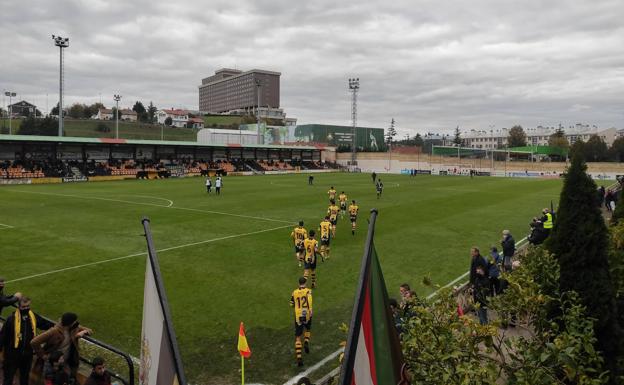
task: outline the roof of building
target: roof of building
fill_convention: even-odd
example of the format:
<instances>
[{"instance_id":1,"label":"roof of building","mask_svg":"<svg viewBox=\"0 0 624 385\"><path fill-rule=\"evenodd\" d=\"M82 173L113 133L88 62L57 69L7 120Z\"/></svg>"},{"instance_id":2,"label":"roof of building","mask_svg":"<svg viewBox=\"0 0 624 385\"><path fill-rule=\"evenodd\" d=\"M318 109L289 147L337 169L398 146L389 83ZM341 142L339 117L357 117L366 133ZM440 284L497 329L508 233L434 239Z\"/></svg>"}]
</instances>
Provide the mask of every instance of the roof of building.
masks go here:
<instances>
[{"instance_id":1,"label":"roof of building","mask_svg":"<svg viewBox=\"0 0 624 385\"><path fill-rule=\"evenodd\" d=\"M14 107L34 107L36 106L24 100L8 105L9 108Z\"/></svg>"},{"instance_id":2,"label":"roof of building","mask_svg":"<svg viewBox=\"0 0 624 385\"><path fill-rule=\"evenodd\" d=\"M188 111L187 110L179 109L164 109L160 111L162 111L170 115L181 116L188 115Z\"/></svg>"},{"instance_id":3,"label":"roof of building","mask_svg":"<svg viewBox=\"0 0 624 385\"><path fill-rule=\"evenodd\" d=\"M62 144L60 143L95 144L119 144L142 145L162 145L186 147L229 147L229 145L223 144L209 144L187 141L170 141L148 140L121 139L107 138L68 137L48 136L24 135L0 135L0 142L44 142ZM251 148L284 149L291 149L318 150L319 146L292 146L278 145L236 144L236 147Z\"/></svg>"},{"instance_id":4,"label":"roof of building","mask_svg":"<svg viewBox=\"0 0 624 385\"><path fill-rule=\"evenodd\" d=\"M197 117L191 117L193 118L189 118L189 122L196 123L202 123L203 125L204 121L203 118Z\"/></svg>"}]
</instances>

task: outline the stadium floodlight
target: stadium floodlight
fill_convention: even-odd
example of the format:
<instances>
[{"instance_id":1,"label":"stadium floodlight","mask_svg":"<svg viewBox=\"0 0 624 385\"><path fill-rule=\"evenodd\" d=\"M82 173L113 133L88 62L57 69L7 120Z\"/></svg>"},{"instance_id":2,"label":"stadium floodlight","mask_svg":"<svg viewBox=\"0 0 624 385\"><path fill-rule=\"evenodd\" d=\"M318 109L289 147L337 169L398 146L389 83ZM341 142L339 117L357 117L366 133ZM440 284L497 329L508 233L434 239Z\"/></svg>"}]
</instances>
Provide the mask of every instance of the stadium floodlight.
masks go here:
<instances>
[{"instance_id":1,"label":"stadium floodlight","mask_svg":"<svg viewBox=\"0 0 624 385\"><path fill-rule=\"evenodd\" d=\"M357 93L360 87L359 78L349 78L349 89L352 93L352 146L352 155L351 164L356 166L356 139L357 117Z\"/></svg>"},{"instance_id":2,"label":"stadium floodlight","mask_svg":"<svg viewBox=\"0 0 624 385\"><path fill-rule=\"evenodd\" d=\"M9 116L9 135L13 134L12 133L12 98L17 96L17 92L5 91L4 95L9 97L9 104L7 108L7 112Z\"/></svg>"},{"instance_id":3,"label":"stadium floodlight","mask_svg":"<svg viewBox=\"0 0 624 385\"><path fill-rule=\"evenodd\" d=\"M258 144L262 144L260 138L261 138L260 131L260 103L261 91L262 81L259 79L255 79L255 83L257 91L257 105L256 109L257 125L257 142Z\"/></svg>"},{"instance_id":4,"label":"stadium floodlight","mask_svg":"<svg viewBox=\"0 0 624 385\"><path fill-rule=\"evenodd\" d=\"M52 38L55 44L60 50L60 65L59 88L59 121L58 136L63 136L63 99L64 77L64 62L63 49L69 47L69 38L64 38L60 36L52 35Z\"/></svg>"},{"instance_id":5,"label":"stadium floodlight","mask_svg":"<svg viewBox=\"0 0 624 385\"><path fill-rule=\"evenodd\" d=\"M118 139L119 139L118 125L119 115L119 101L121 100L122 96L118 94L114 94L114 99L116 103L116 111L115 115L116 120L115 127L115 138Z\"/></svg>"}]
</instances>

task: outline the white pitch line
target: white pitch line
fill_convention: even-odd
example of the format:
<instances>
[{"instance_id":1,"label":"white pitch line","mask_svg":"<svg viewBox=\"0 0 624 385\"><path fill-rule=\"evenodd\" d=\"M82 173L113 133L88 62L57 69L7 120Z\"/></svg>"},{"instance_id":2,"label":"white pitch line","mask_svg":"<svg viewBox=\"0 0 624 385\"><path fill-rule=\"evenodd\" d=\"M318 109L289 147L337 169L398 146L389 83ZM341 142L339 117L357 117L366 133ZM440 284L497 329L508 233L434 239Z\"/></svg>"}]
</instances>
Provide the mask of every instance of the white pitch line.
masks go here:
<instances>
[{"instance_id":1,"label":"white pitch line","mask_svg":"<svg viewBox=\"0 0 624 385\"><path fill-rule=\"evenodd\" d=\"M182 210L199 212L213 214L231 216L243 218L285 223L295 223L292 221L288 221L284 220L238 214L191 208L168 206L153 203L130 201L117 199L97 197L85 196L69 194L65 194L42 192L6 189L4 191L20 193L24 193L45 195L67 197L90 200L97 200L139 205Z\"/></svg>"},{"instance_id":2,"label":"white pitch line","mask_svg":"<svg viewBox=\"0 0 624 385\"><path fill-rule=\"evenodd\" d=\"M3 224L0 223L0 230L4 230L13 229L14 227L14 226Z\"/></svg>"},{"instance_id":3,"label":"white pitch line","mask_svg":"<svg viewBox=\"0 0 624 385\"><path fill-rule=\"evenodd\" d=\"M6 281L6 283L11 283L54 274L77 269L116 261L135 257L145 255L148 253L145 251L124 256L77 265L49 271ZM164 252L178 249L197 245L210 243L228 239L246 236L253 235L285 228L292 225L287 225L241 234L237 234L201 241L155 250L158 252Z\"/></svg>"},{"instance_id":4,"label":"white pitch line","mask_svg":"<svg viewBox=\"0 0 624 385\"><path fill-rule=\"evenodd\" d=\"M294 385L300 377L306 376L317 370L330 360L338 356L345 349L341 348L336 351L332 353L316 364L312 366L306 370L293 377L282 385ZM428 300L432 298L440 292L441 290L450 286L465 278L469 273L468 271L453 280L445 285L441 287L426 297ZM516 243L518 245L523 242L527 240L527 236Z\"/></svg>"},{"instance_id":5,"label":"white pitch line","mask_svg":"<svg viewBox=\"0 0 624 385\"><path fill-rule=\"evenodd\" d=\"M123 196L139 197L146 198L161 200L168 202L168 205L164 207L169 207L173 206L174 202L172 200L164 198L154 196L140 195L133 195L123 194Z\"/></svg>"}]
</instances>

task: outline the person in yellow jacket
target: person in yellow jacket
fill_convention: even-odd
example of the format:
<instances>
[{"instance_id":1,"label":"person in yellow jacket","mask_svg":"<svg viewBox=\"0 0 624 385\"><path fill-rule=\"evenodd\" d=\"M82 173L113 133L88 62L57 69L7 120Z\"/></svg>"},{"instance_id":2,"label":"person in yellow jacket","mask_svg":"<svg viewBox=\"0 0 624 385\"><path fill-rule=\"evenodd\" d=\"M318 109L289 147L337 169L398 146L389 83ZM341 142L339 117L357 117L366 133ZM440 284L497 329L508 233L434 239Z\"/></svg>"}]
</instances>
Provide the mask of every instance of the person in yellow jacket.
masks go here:
<instances>
[{"instance_id":1,"label":"person in yellow jacket","mask_svg":"<svg viewBox=\"0 0 624 385\"><path fill-rule=\"evenodd\" d=\"M549 236L554 224L553 218L552 214L548 208L544 208L543 211L543 215L541 219L546 236Z\"/></svg>"}]
</instances>

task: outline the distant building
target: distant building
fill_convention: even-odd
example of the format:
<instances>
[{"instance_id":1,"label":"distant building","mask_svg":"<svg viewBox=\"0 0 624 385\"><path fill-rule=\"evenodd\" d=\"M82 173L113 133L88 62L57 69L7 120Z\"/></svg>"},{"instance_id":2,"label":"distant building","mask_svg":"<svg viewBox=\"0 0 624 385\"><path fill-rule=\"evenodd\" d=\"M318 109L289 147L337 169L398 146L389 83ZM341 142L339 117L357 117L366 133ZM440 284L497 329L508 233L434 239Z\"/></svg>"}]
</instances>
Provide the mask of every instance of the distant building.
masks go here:
<instances>
[{"instance_id":1,"label":"distant building","mask_svg":"<svg viewBox=\"0 0 624 385\"><path fill-rule=\"evenodd\" d=\"M119 120L136 122L138 114L134 111L129 109L119 109ZM100 108L97 114L92 118L99 120L114 120L115 118L113 109Z\"/></svg>"},{"instance_id":2,"label":"distant building","mask_svg":"<svg viewBox=\"0 0 624 385\"><path fill-rule=\"evenodd\" d=\"M156 112L157 122L164 125L167 118L171 118L172 122L171 125L177 127L186 127L186 125L189 120L189 113L187 110L177 109L164 109Z\"/></svg>"},{"instance_id":3,"label":"distant building","mask_svg":"<svg viewBox=\"0 0 624 385\"><path fill-rule=\"evenodd\" d=\"M244 72L239 70L223 68L215 72L213 76L202 79L202 83L199 87L199 109L204 112L215 113L226 113L232 111L241 110L247 113L254 113L258 107L264 107L272 109L278 109L280 105L280 79L281 73L271 71L255 69Z\"/></svg>"},{"instance_id":4,"label":"distant building","mask_svg":"<svg viewBox=\"0 0 624 385\"><path fill-rule=\"evenodd\" d=\"M204 127L204 122L203 118L199 117L193 117L188 119L187 124L190 128L203 129Z\"/></svg>"},{"instance_id":5,"label":"distant building","mask_svg":"<svg viewBox=\"0 0 624 385\"><path fill-rule=\"evenodd\" d=\"M461 134L463 146L472 148L489 149L503 148L508 144L507 140L509 133L509 129L503 128L496 130L472 130ZM602 138L605 143L610 146L616 138L617 132L615 128L602 129L595 126L579 124L572 127L563 128L564 134L571 146L578 140L582 140L586 142L592 135L597 135ZM527 145L532 146L543 146L548 145L549 137L559 129L555 127L545 127L539 126L535 128L524 129Z\"/></svg>"},{"instance_id":6,"label":"distant building","mask_svg":"<svg viewBox=\"0 0 624 385\"><path fill-rule=\"evenodd\" d=\"M8 106L7 111L11 113L13 117L14 116L29 116L36 113L38 117L42 113L37 110L36 106L28 102L24 101L19 102L15 103Z\"/></svg>"}]
</instances>

